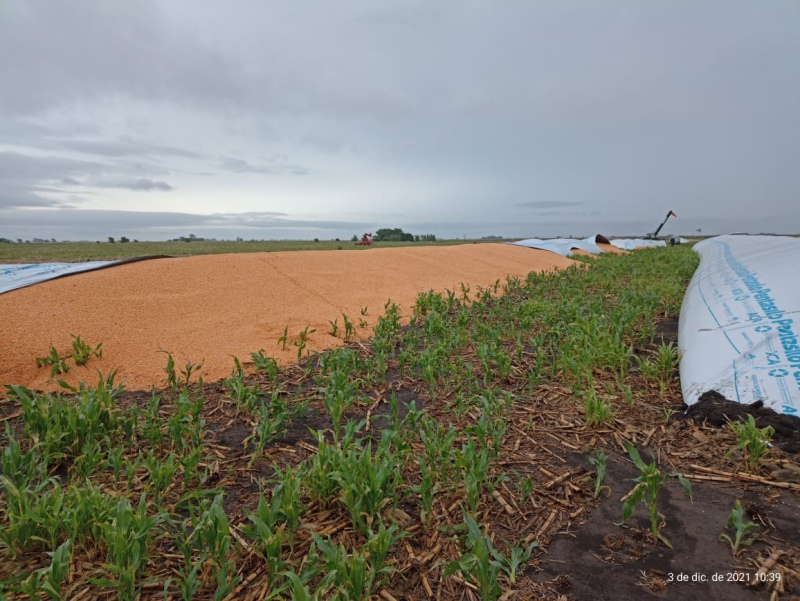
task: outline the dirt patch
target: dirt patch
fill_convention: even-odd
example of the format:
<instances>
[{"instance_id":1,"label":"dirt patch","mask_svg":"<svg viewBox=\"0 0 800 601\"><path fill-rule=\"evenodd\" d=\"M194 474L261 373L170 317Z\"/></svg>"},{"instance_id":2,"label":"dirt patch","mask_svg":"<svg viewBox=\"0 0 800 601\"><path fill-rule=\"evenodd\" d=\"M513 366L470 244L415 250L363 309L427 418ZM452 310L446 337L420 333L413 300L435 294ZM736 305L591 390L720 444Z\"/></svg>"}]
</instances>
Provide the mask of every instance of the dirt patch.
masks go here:
<instances>
[{"instance_id":1,"label":"dirt patch","mask_svg":"<svg viewBox=\"0 0 800 601\"><path fill-rule=\"evenodd\" d=\"M699 482L692 482L692 501L688 499L677 482L673 481L662 489L658 498L658 507L664 518L663 534L674 543L674 549L652 541L647 513L640 506L630 521L622 525L621 498L632 489L638 471L627 456L615 454L607 458L602 500L586 520L576 524L561 536L555 536L540 564L541 572L534 577L553 584L559 593L576 600L620 601L639 599L707 599L711 600L748 599L764 599L764 592L746 584L754 581L756 569L752 566L757 557L768 556L773 541L796 539L796 500L783 493L770 496L732 486L722 487ZM727 518L737 499L755 515L761 531L761 539L734 558L729 545L718 538L721 533L733 534L726 530ZM570 463L589 465L585 456L570 456ZM650 457L643 453L643 460L650 461Z\"/></svg>"},{"instance_id":2,"label":"dirt patch","mask_svg":"<svg viewBox=\"0 0 800 601\"><path fill-rule=\"evenodd\" d=\"M800 453L800 418L778 413L767 407L760 401L746 405L729 400L714 390L706 392L699 397L698 403L687 407L682 417L700 422L704 422L717 427L726 427L729 422L747 419L747 415L752 415L755 419L757 427L762 428L769 426L773 427L775 432L772 438L773 444L785 451L792 453Z\"/></svg>"},{"instance_id":3,"label":"dirt patch","mask_svg":"<svg viewBox=\"0 0 800 601\"><path fill-rule=\"evenodd\" d=\"M5 317L0 324L0 384L19 384L38 389L56 389L48 367L36 369L35 358L47 356L51 344L64 356L71 353L72 333L93 345L103 342L103 359L91 359L85 367L74 367L61 378L74 385L80 380L95 382L95 368L105 373L119 369L118 381L125 381L129 389L144 390L164 384L165 351L173 355L178 370L189 362L202 364L201 376L210 383L230 375L234 356L247 361L250 353L261 349L284 364L298 360L298 337L305 328L309 334L304 352L342 346L345 329L343 314L347 315L357 338L367 338L389 298L407 315L420 291L449 289L460 294L460 284L487 288L509 276L524 278L530 272L565 268L575 262L554 253L503 244L482 244L445 247L371 249L366 252L313 251L205 256L139 262L47 282L0 295L0 312ZM287 328L287 344L277 342ZM334 320L339 330L332 336Z\"/></svg>"}]
</instances>

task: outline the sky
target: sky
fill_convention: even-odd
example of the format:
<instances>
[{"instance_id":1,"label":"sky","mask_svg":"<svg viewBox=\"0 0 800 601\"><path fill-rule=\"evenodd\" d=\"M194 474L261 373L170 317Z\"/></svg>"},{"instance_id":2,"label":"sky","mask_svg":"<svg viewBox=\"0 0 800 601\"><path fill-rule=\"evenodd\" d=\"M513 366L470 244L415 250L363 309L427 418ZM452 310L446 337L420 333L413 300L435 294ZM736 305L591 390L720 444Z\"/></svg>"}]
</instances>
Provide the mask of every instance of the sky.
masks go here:
<instances>
[{"instance_id":1,"label":"sky","mask_svg":"<svg viewBox=\"0 0 800 601\"><path fill-rule=\"evenodd\" d=\"M104 0L0 0L0 237L12 239L104 240L109 236L161 241L190 234L221 239L345 239L385 227L444 238L639 235L653 231L671 209L677 215L661 233L800 232L800 0L702 0L416 1L353 0L292 2L267 0Z\"/></svg>"}]
</instances>

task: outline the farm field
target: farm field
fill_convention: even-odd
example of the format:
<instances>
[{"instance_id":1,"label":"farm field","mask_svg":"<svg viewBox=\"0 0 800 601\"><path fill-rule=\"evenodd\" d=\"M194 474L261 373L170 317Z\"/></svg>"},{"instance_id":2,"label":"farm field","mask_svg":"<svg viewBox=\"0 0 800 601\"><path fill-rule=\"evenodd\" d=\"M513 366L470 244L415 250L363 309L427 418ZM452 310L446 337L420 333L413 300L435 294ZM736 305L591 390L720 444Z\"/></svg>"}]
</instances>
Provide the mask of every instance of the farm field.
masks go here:
<instances>
[{"instance_id":1,"label":"farm field","mask_svg":"<svg viewBox=\"0 0 800 601\"><path fill-rule=\"evenodd\" d=\"M494 243L498 240L447 240L420 242L376 242L371 247L357 246L350 240L335 241L323 240L318 242L289 240L281 241L241 241L141 242L117 243L99 242L73 242L6 244L0 244L0 263L73 262L80 262L100 260L116 260L140 256L162 255L175 256L187 256L217 254L334 250L369 250L377 248L387 248L433 246L449 246L467 244Z\"/></svg>"},{"instance_id":2,"label":"farm field","mask_svg":"<svg viewBox=\"0 0 800 601\"><path fill-rule=\"evenodd\" d=\"M772 599L800 595L800 473L796 422L759 414L759 423L726 425L719 412L743 411L710 397L691 419L684 417L677 371L677 320L684 291L698 261L689 246L570 260L559 271L513 276L493 284L419 293L401 307L396 299L368 312L370 336L349 337L343 319L327 333L341 342L333 351L309 352L310 329L289 328L275 344L300 360L290 363L256 347L229 360L226 378L209 377L202 359L162 353L162 385L151 390L126 390L113 371L97 372L90 381L45 394L15 383L1 400L0 594L9 598L296 599ZM103 365L111 340L88 337L74 349L88 367ZM64 353L57 353L46 369L57 380Z\"/></svg>"}]
</instances>

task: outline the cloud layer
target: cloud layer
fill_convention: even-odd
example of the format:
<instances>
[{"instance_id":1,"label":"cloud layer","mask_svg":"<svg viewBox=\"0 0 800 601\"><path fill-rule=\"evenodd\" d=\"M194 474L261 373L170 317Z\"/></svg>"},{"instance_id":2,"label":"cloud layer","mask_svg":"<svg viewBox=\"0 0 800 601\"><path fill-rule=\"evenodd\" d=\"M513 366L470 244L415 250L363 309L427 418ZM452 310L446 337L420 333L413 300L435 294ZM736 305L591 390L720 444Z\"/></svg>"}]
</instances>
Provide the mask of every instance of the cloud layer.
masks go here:
<instances>
[{"instance_id":1,"label":"cloud layer","mask_svg":"<svg viewBox=\"0 0 800 601\"><path fill-rule=\"evenodd\" d=\"M360 0L304 5L246 0L224 3L144 0L120 5L94 0L67 5L39 0L0 3L0 237L106 238L136 227L136 238L162 239L188 233L179 228L207 228L223 237L339 237L383 227L398 227L445 236L548 236L586 233L630 234L650 232L670 208L681 217L669 225L677 232L799 231L800 151L800 35L797 2L782 0L763 5L741 0L679 1L656 5L627 0L603 5L583 0L543 3L512 2L501 7L480 4L409 1L387 5Z\"/></svg>"}]
</instances>

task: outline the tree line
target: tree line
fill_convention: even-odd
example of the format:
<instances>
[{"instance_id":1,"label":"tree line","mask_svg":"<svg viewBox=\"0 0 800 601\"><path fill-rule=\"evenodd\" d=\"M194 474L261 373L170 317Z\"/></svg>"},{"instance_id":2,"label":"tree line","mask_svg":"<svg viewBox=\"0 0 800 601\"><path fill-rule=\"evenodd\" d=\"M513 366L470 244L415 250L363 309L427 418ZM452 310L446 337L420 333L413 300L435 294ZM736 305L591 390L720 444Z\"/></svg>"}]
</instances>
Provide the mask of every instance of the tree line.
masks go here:
<instances>
[{"instance_id":1,"label":"tree line","mask_svg":"<svg viewBox=\"0 0 800 601\"><path fill-rule=\"evenodd\" d=\"M373 242L385 242L389 241L402 242L425 242L436 241L436 236L433 234L427 234L417 235L405 232L400 228L381 228L376 231L373 237ZM351 240L357 241L361 239L355 234Z\"/></svg>"}]
</instances>

